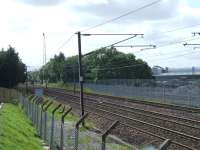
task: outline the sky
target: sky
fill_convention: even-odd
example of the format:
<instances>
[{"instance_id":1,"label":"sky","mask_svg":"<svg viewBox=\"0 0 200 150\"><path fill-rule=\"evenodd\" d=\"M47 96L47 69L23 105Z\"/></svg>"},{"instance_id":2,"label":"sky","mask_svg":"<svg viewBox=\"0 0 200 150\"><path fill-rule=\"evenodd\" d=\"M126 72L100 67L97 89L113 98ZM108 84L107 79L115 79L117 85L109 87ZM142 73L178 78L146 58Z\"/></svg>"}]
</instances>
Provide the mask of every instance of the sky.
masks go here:
<instances>
[{"instance_id":1,"label":"sky","mask_svg":"<svg viewBox=\"0 0 200 150\"><path fill-rule=\"evenodd\" d=\"M16 48L16 50L24 63L33 68L37 68L43 64L43 38L42 34L45 33L46 37L47 55L47 60L62 51L66 56L78 55L77 42L77 35L74 35L68 43L63 45L73 33L87 29L103 22L121 15L129 11L134 10L152 2L156 0L69 0L7 0L5 1L1 0L0 5L0 48L6 48L10 45ZM157 49L128 48L116 48L120 51L126 53L132 53L145 61L151 66L158 65L164 67L180 68L185 67L200 66L200 48L191 46L183 46L183 43L194 44L200 43L200 35L193 36L191 32L200 32L200 3L196 0L163 0L152 6L136 12L112 22L84 32L82 33L123 33L144 34L143 38L138 36L122 44L125 45L147 45L152 44L157 46ZM130 36L90 36L88 37L82 36L82 52L83 54L99 48L113 43Z\"/></svg>"}]
</instances>

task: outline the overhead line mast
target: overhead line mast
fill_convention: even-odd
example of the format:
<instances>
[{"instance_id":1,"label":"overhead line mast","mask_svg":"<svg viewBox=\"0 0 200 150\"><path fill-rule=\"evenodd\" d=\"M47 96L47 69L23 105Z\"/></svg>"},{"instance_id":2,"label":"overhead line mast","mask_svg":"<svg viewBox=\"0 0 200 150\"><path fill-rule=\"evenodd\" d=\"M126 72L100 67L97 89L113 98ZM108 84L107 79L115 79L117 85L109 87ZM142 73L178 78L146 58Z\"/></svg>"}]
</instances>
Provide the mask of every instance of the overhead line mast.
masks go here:
<instances>
[{"instance_id":1,"label":"overhead line mast","mask_svg":"<svg viewBox=\"0 0 200 150\"><path fill-rule=\"evenodd\" d=\"M194 46L193 49L195 49L200 48L200 43L195 43L191 44L187 43L184 43L183 46ZM197 35L200 36L200 32L193 32L192 35L195 36Z\"/></svg>"},{"instance_id":2,"label":"overhead line mast","mask_svg":"<svg viewBox=\"0 0 200 150\"><path fill-rule=\"evenodd\" d=\"M44 32L43 34L43 67L45 66L46 62L46 37ZM47 82L45 78L45 69L43 68L43 76L42 85L44 81L45 83L46 89L47 87Z\"/></svg>"},{"instance_id":3,"label":"overhead line mast","mask_svg":"<svg viewBox=\"0 0 200 150\"><path fill-rule=\"evenodd\" d=\"M102 48L112 47L120 43L124 42L133 38L137 36L139 36L143 37L143 34L120 34L122 33L118 34L81 34L80 30L79 32L76 33L78 38L78 52L79 56L78 54L79 70L79 77L80 93L80 104L81 112L81 116L84 116L85 113L84 106L83 89L84 76L82 68L82 58L93 53L94 51L88 53L84 55L82 55L81 37L82 36L91 36L96 35L94 36L100 35L104 35L108 36L112 35L119 36L130 35L128 36L132 35L131 37L121 40L105 47Z\"/></svg>"}]
</instances>

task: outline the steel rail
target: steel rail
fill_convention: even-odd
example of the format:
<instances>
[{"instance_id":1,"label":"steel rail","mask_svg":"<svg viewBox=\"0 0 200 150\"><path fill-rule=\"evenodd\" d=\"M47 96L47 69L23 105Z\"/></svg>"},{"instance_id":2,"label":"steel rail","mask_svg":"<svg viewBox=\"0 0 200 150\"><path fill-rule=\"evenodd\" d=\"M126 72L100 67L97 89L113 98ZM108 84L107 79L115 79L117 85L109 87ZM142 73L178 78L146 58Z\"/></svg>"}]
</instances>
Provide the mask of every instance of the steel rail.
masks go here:
<instances>
[{"instance_id":1,"label":"steel rail","mask_svg":"<svg viewBox=\"0 0 200 150\"><path fill-rule=\"evenodd\" d=\"M139 131L150 135L164 140L168 138L166 138L161 136L150 132L144 130L133 126L124 122L121 122L119 123L125 126L135 129ZM198 150L195 148L191 148L193 147L188 146L176 141L172 141L173 144L186 148L190 150ZM96 113L93 111L89 111L87 112L91 112L96 115L101 116L106 119L112 120L108 117L106 117L97 113ZM74 104L79 105L79 102L77 102L69 99L67 100ZM87 107L91 109L95 109L95 110L99 108L95 108L91 106L85 105ZM100 111L104 112L106 111L101 109ZM66 101L62 101L62 102L66 103ZM80 109L78 106L76 107L79 109Z\"/></svg>"},{"instance_id":2,"label":"steel rail","mask_svg":"<svg viewBox=\"0 0 200 150\"><path fill-rule=\"evenodd\" d=\"M119 117L134 121L144 124L148 125L152 127L159 128L159 129L167 131L173 133L183 136L196 140L200 140L200 138L186 134L181 132L172 130L164 127L158 126L160 125L154 125L154 124L143 121L136 119L135 119L125 116L118 114L117 114ZM106 110L104 110L108 113L117 115L115 114L117 113L110 112ZM66 94L65 96L67 96Z\"/></svg>"},{"instance_id":3,"label":"steel rail","mask_svg":"<svg viewBox=\"0 0 200 150\"><path fill-rule=\"evenodd\" d=\"M112 96L108 95L104 95L95 93L89 93L85 92L83 93L87 96L94 96L98 97L111 99L116 101L118 100L119 101L124 101L122 102L126 101L128 102L140 104L153 106L158 107L175 110L184 111L190 113L200 113L200 108L191 107L187 106L183 106L172 104L164 104L155 102L151 102L146 100L140 100L127 98ZM56 90L60 90L60 91L62 90L66 92L66 90L57 88L51 88L49 89ZM72 90L68 90L68 91L73 92Z\"/></svg>"},{"instance_id":4,"label":"steel rail","mask_svg":"<svg viewBox=\"0 0 200 150\"><path fill-rule=\"evenodd\" d=\"M170 117L176 119L185 121L194 123L200 125L200 121L192 119L182 117L178 117L173 115L168 115L153 111L148 111L143 109L137 108L135 108L131 106L127 106L114 103L103 100L101 104L103 105L103 103L111 105L115 105L116 106L120 109L124 111L125 111L129 112L134 113L136 114L136 112L125 110L120 107L122 107L128 109L134 110L147 113L146 115L145 113L146 116L162 120L166 121L171 122L185 126L197 129L200 129L199 127L193 126L188 124L176 122L176 121L165 119L154 116L149 115L150 112L151 114L166 118L166 117ZM65 92L58 91L54 91L54 92L58 92L64 94L70 95L70 96L79 98L79 96L70 94ZM96 103L94 102L98 100L90 97L85 97L85 100L89 100L94 103ZM137 114L141 114L142 113L137 113Z\"/></svg>"}]
</instances>

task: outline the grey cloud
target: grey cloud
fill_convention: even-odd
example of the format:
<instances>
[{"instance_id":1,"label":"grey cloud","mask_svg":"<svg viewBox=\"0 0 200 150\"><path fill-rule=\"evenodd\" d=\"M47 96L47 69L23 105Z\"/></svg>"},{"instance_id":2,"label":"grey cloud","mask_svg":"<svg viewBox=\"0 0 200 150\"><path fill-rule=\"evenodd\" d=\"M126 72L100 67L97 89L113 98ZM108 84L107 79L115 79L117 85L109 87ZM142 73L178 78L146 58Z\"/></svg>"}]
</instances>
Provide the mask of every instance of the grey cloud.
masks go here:
<instances>
[{"instance_id":1,"label":"grey cloud","mask_svg":"<svg viewBox=\"0 0 200 150\"><path fill-rule=\"evenodd\" d=\"M134 9L134 8L138 8L147 4L153 1L151 0L145 0L141 1L135 0L109 0L108 3L96 4L90 5L92 4L84 5L77 5L73 6L74 9L82 13L89 13L90 15L94 15L100 17L105 20L111 18L118 16L121 14ZM177 9L179 6L180 0L175 1L173 0L167 0L169 1L164 1L142 10L130 15L125 17L120 21L123 23L130 23L130 22L134 23L135 21L152 20L164 19L169 18L177 14Z\"/></svg>"},{"instance_id":2,"label":"grey cloud","mask_svg":"<svg viewBox=\"0 0 200 150\"><path fill-rule=\"evenodd\" d=\"M60 3L66 1L64 0L19 0L27 4L39 6L50 6L60 4Z\"/></svg>"},{"instance_id":3,"label":"grey cloud","mask_svg":"<svg viewBox=\"0 0 200 150\"><path fill-rule=\"evenodd\" d=\"M200 24L199 20L197 16L177 16L170 20L164 21L158 21L152 24L151 25L151 31L148 32L145 37L148 40L155 40L160 43L166 42L170 39L171 41L176 40L180 41L180 39L184 39L183 38L188 36L189 39L192 34L192 32L198 31Z\"/></svg>"}]
</instances>

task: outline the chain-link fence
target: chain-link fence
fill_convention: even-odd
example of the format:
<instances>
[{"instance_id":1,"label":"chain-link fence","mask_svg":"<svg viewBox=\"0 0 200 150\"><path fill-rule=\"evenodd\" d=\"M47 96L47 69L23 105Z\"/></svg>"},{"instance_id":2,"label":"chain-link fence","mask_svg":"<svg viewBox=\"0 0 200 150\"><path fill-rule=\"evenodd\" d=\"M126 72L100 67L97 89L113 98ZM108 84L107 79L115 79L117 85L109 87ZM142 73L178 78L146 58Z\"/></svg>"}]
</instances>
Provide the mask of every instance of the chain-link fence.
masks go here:
<instances>
[{"instance_id":1,"label":"chain-link fence","mask_svg":"<svg viewBox=\"0 0 200 150\"><path fill-rule=\"evenodd\" d=\"M19 97L17 90L13 89L4 88L0 87L0 102L4 102L7 103L5 102L16 103L17 102L17 98Z\"/></svg>"},{"instance_id":2,"label":"chain-link fence","mask_svg":"<svg viewBox=\"0 0 200 150\"><path fill-rule=\"evenodd\" d=\"M181 105L186 105L190 106L199 107L200 105L200 80L194 80L190 79L190 80L183 79L155 80L139 80L117 79L111 79L109 80L102 80L94 82L90 81L87 81L84 83L84 87L91 90L92 92L107 95L137 99L147 100L166 103L171 103Z\"/></svg>"},{"instance_id":3,"label":"chain-link fence","mask_svg":"<svg viewBox=\"0 0 200 150\"><path fill-rule=\"evenodd\" d=\"M108 136L106 132L106 136L101 133L97 133L91 130L89 130L83 126L83 122L89 122L85 119L90 115L86 113L83 117L79 118L71 115L70 113L73 108L68 108L60 104L47 100L45 100L42 98L34 96L26 97L21 95L20 98L19 103L22 108L24 108L26 114L32 121L37 130L39 135L50 148L50 150L115 150L117 146L118 148L122 147L124 148L123 144L116 144L114 140L108 140L108 142L104 139ZM69 119L65 118L69 117ZM101 137L105 136L105 138Z\"/></svg>"}]
</instances>

